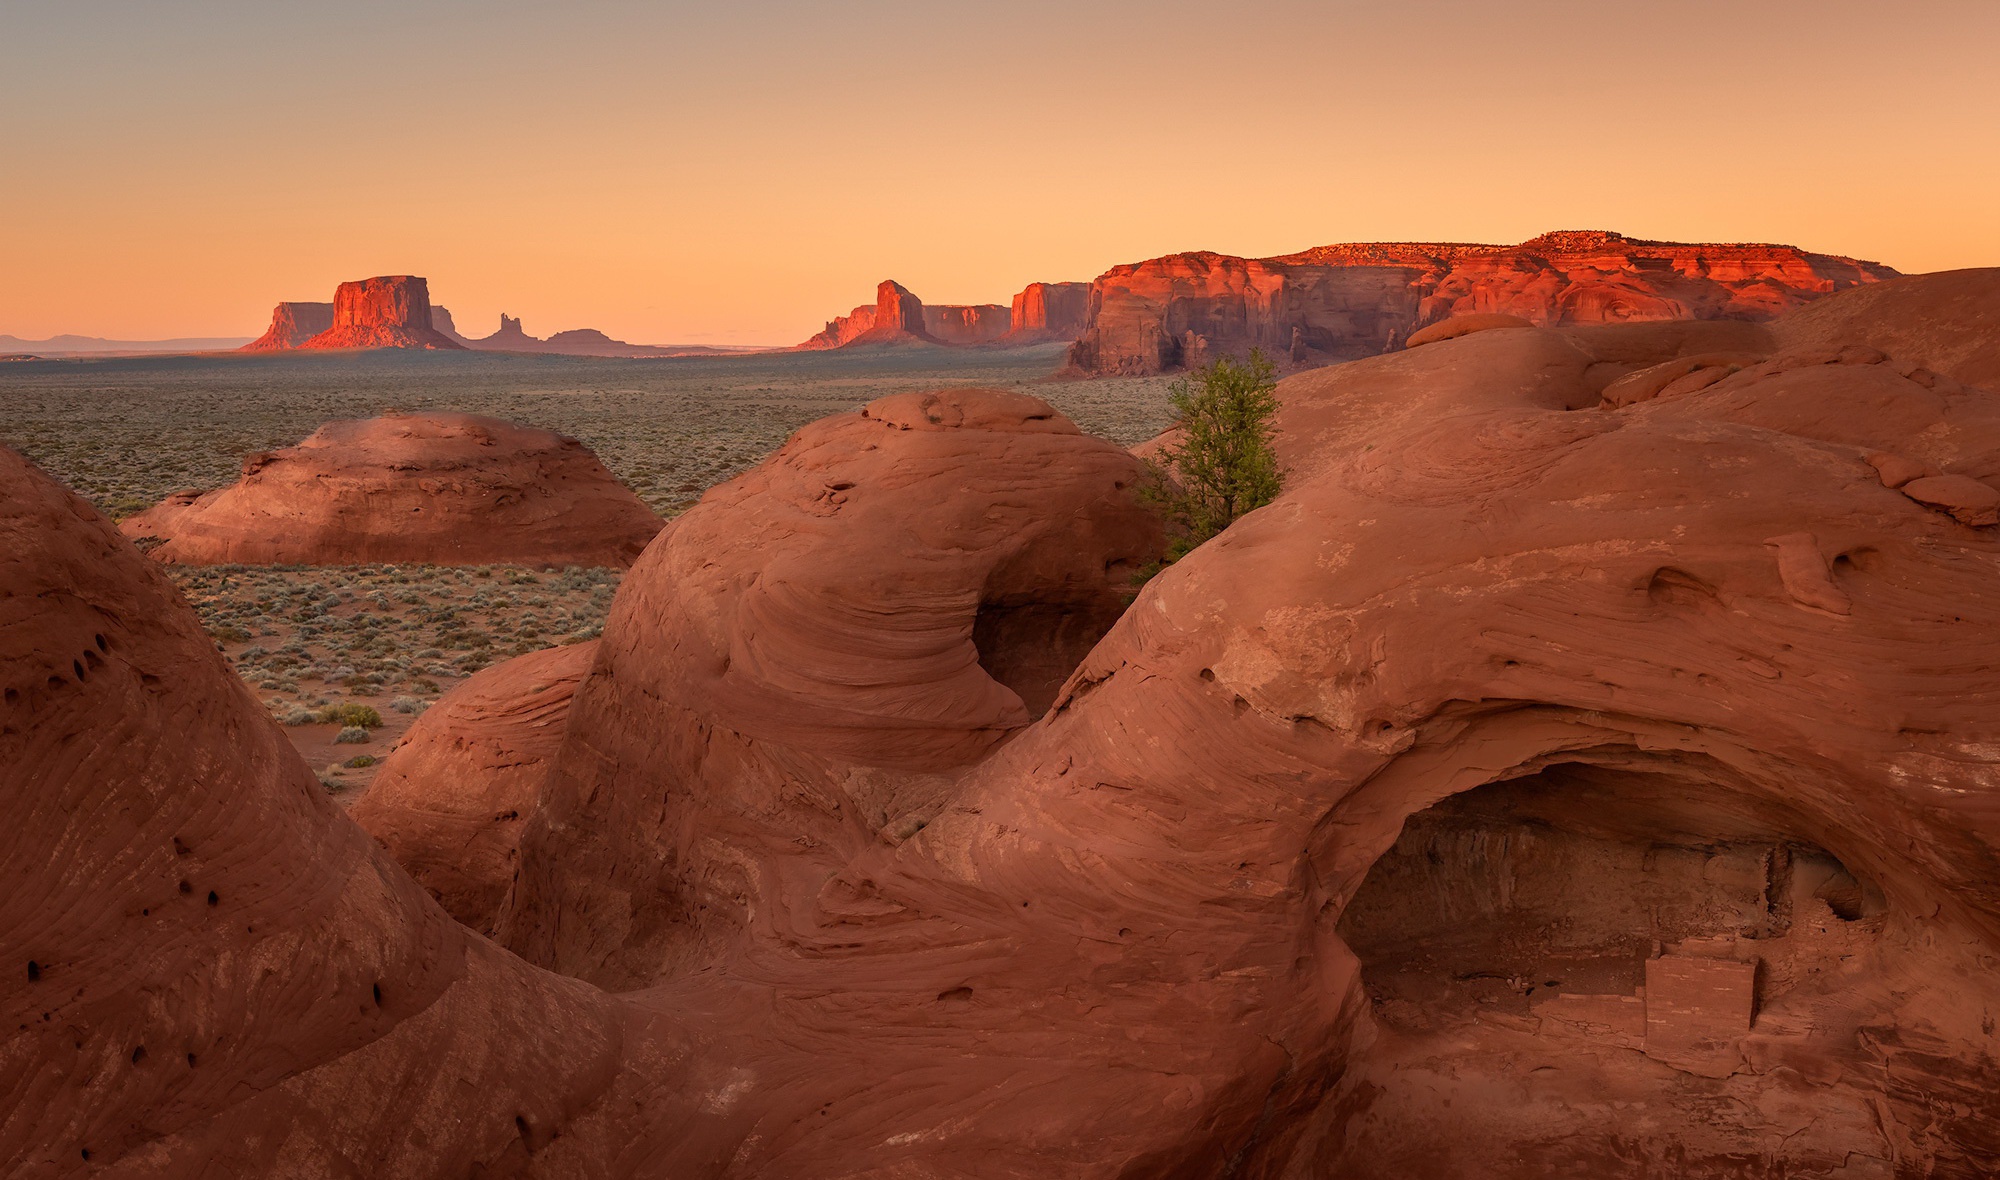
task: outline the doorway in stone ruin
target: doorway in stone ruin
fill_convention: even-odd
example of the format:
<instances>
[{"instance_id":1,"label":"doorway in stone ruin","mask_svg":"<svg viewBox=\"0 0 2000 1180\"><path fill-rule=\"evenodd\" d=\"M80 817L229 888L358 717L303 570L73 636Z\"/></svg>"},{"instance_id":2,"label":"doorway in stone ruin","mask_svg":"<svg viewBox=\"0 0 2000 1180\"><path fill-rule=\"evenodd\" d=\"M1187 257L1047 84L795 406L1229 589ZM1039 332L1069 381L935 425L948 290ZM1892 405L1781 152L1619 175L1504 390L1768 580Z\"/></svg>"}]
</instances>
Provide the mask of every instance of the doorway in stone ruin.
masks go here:
<instances>
[{"instance_id":1,"label":"doorway in stone ruin","mask_svg":"<svg viewBox=\"0 0 2000 1180\"><path fill-rule=\"evenodd\" d=\"M1347 1077L1320 1176L1541 1176L1673 1158L1686 1176L1746 1176L1744 1160L1767 1158L1784 1168L1835 1167L1891 1159L1866 1088L1845 1081L1822 1032L1861 1001L1889 913L1884 893L1807 836L1798 818L1704 776L1698 764L1661 761L1654 770L1569 763L1456 795L1409 818L1395 845L1372 866L1336 927L1358 959L1373 1021ZM1769 1133L1769 1103L1807 1101L1810 1133L1777 1140ZM1745 1062L1763 1055L1761 1074Z\"/></svg>"}]
</instances>

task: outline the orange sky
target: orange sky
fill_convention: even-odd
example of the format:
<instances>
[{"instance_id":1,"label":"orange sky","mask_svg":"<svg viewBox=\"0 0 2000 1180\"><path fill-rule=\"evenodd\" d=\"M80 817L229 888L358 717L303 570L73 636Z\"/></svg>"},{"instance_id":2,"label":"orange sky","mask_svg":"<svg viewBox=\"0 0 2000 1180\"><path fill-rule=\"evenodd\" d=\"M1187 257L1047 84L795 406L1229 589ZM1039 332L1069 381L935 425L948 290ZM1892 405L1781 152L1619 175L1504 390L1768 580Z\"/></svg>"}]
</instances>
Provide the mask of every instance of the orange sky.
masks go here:
<instances>
[{"instance_id":1,"label":"orange sky","mask_svg":"<svg viewBox=\"0 0 2000 1180\"><path fill-rule=\"evenodd\" d=\"M1990 1L1441 0L1009 3L590 0L363 0L317 5L139 0L9 0L0 12L0 332L33 339L62 331L123 338L258 334L276 300L329 299L337 281L383 273L422 273L462 328L485 335L504 309L537 335L589 325L634 342L795 343L894 276L930 302L1001 302L1030 280L1089 279L1111 265L1189 248L1266 256L1333 241L1396 239L1518 241L1553 228L1602 228L1677 240L1767 240L1879 260L1907 271L2000 264L2000 5Z\"/></svg>"}]
</instances>

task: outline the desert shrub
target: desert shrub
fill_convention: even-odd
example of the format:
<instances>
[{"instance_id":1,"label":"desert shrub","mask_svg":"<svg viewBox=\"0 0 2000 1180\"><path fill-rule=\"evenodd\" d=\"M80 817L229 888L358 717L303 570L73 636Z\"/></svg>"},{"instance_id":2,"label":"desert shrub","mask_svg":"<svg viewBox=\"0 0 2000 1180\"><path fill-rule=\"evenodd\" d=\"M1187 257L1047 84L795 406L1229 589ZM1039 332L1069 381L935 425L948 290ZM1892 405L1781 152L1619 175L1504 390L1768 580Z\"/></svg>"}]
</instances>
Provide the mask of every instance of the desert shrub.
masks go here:
<instances>
[{"instance_id":1,"label":"desert shrub","mask_svg":"<svg viewBox=\"0 0 2000 1180\"><path fill-rule=\"evenodd\" d=\"M383 723L380 713L372 707L354 702L344 702L339 704L327 705L318 711L316 718L322 724L338 723L348 728L359 728L365 730L380 727ZM340 740L363 740L346 738L344 729Z\"/></svg>"},{"instance_id":2,"label":"desert shrub","mask_svg":"<svg viewBox=\"0 0 2000 1180\"><path fill-rule=\"evenodd\" d=\"M389 706L396 712L406 714L419 714L427 707L426 703L414 697L405 695L394 698Z\"/></svg>"},{"instance_id":3,"label":"desert shrub","mask_svg":"<svg viewBox=\"0 0 2000 1180\"><path fill-rule=\"evenodd\" d=\"M1271 420L1278 407L1274 366L1255 349L1244 364L1223 356L1202 371L1174 383L1170 397L1183 438L1163 448L1146 496L1162 509L1170 529L1169 560L1176 560L1229 527L1236 519L1274 500L1283 482L1271 443Z\"/></svg>"},{"instance_id":4,"label":"desert shrub","mask_svg":"<svg viewBox=\"0 0 2000 1180\"><path fill-rule=\"evenodd\" d=\"M351 725L343 728L335 737L336 744L355 744L368 742L372 739L368 729L358 725Z\"/></svg>"},{"instance_id":5,"label":"desert shrub","mask_svg":"<svg viewBox=\"0 0 2000 1180\"><path fill-rule=\"evenodd\" d=\"M317 715L313 710L301 707L295 707L286 712L281 719L283 724L290 726L295 726L315 723L318 719Z\"/></svg>"},{"instance_id":6,"label":"desert shrub","mask_svg":"<svg viewBox=\"0 0 2000 1180\"><path fill-rule=\"evenodd\" d=\"M378 759L372 755L362 754L348 760L342 764L347 769L362 769L371 767L377 763Z\"/></svg>"}]
</instances>

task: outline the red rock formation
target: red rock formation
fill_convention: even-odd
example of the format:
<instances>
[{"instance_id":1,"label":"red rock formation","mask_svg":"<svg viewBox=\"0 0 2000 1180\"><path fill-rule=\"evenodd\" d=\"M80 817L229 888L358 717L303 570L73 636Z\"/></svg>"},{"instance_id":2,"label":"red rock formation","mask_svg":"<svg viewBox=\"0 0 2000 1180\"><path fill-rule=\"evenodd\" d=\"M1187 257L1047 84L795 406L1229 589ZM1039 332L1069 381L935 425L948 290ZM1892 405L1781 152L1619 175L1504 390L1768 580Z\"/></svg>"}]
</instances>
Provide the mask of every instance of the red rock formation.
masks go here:
<instances>
[{"instance_id":1,"label":"red rock formation","mask_svg":"<svg viewBox=\"0 0 2000 1180\"><path fill-rule=\"evenodd\" d=\"M875 325L876 306L871 304L857 307L846 316L837 317L827 323L822 331L796 347L800 351L826 350L843 347L871 330Z\"/></svg>"},{"instance_id":2,"label":"red rock formation","mask_svg":"<svg viewBox=\"0 0 2000 1180\"><path fill-rule=\"evenodd\" d=\"M1074 340L1085 328L1089 303L1090 283L1032 283L1014 297L1011 308L1009 343L1025 343Z\"/></svg>"},{"instance_id":3,"label":"red rock formation","mask_svg":"<svg viewBox=\"0 0 2000 1180\"><path fill-rule=\"evenodd\" d=\"M180 493L122 523L126 536L163 538L153 557L177 564L344 564L386 562L629 565L662 524L575 439L474 415L432 413L330 423L295 447L249 457L238 484L204 494Z\"/></svg>"},{"instance_id":4,"label":"red rock formation","mask_svg":"<svg viewBox=\"0 0 2000 1180\"><path fill-rule=\"evenodd\" d=\"M1408 349L1481 331L1505 328L1532 327L1533 323L1518 316L1496 313L1470 313L1441 320L1410 334L1403 345ZM1294 345L1303 344L1303 329L1294 327ZM1295 360L1305 359L1295 356Z\"/></svg>"},{"instance_id":5,"label":"red rock formation","mask_svg":"<svg viewBox=\"0 0 2000 1180\"><path fill-rule=\"evenodd\" d=\"M488 935L517 869L519 835L539 807L543 784L563 739L574 691L593 662L598 645L595 641L521 656L484 670L440 699L407 731L366 793L348 812L458 921Z\"/></svg>"},{"instance_id":6,"label":"red rock formation","mask_svg":"<svg viewBox=\"0 0 2000 1180\"><path fill-rule=\"evenodd\" d=\"M1221 353L1242 353L1255 346L1275 357L1286 353L1296 332L1311 363L1350 359L1396 348L1418 329L1455 315L1504 314L1551 326L1670 319L1766 319L1831 292L1893 276L1888 267L1774 245L1696 245L1642 241L1594 231L1563 231L1511 247L1444 243L1386 243L1327 246L1279 258L1252 260L1207 253L1183 254L1115 268L1092 283L1088 328L1070 352L1070 368L1085 373L1151 373L1181 367L1184 336L1193 331Z\"/></svg>"},{"instance_id":7,"label":"red rock formation","mask_svg":"<svg viewBox=\"0 0 2000 1180\"><path fill-rule=\"evenodd\" d=\"M240 351L250 352L288 350L304 347L310 339L330 329L333 325L334 305L330 303L284 302L275 306L271 324L266 333L255 341L242 347Z\"/></svg>"},{"instance_id":8,"label":"red rock formation","mask_svg":"<svg viewBox=\"0 0 2000 1180\"><path fill-rule=\"evenodd\" d=\"M895 395L804 429L761 467L708 493L629 576L607 629L599 673L581 690L551 799L524 839L522 881L501 931L510 944L568 973L619 984L653 980L697 942L730 936L744 916L730 897L765 892L727 848L739 835L763 847L767 819L804 841L826 868L935 800L950 776L1042 713L1076 662L1122 609L1131 573L1160 552L1160 523L1134 497L1141 464L1111 443L1085 435L1044 403L1025 395L975 390ZM830 792L827 814L769 816L768 797ZM664 773L683 788L642 808L632 775ZM630 903L671 877L674 911Z\"/></svg>"},{"instance_id":9,"label":"red rock formation","mask_svg":"<svg viewBox=\"0 0 2000 1180\"><path fill-rule=\"evenodd\" d=\"M877 304L857 307L850 314L828 321L823 331L798 346L796 350L824 350L852 345L929 343L956 346L1004 345L1009 346L1072 338L1080 329L1088 288L1086 284L1034 284L1015 297L1012 308L996 305L926 305L901 285L887 280L879 287Z\"/></svg>"},{"instance_id":10,"label":"red rock formation","mask_svg":"<svg viewBox=\"0 0 2000 1180\"><path fill-rule=\"evenodd\" d=\"M2000 270L1985 268L1898 277L1829 297L1785 318L1776 325L1780 342L1790 349L1834 349L1855 345L1874 347L1896 358L1916 362L1961 382L2000 393Z\"/></svg>"},{"instance_id":11,"label":"red rock formation","mask_svg":"<svg viewBox=\"0 0 2000 1180\"><path fill-rule=\"evenodd\" d=\"M299 346L316 350L392 348L457 350L464 347L433 328L427 280L413 276L385 276L341 284L336 292L332 326Z\"/></svg>"},{"instance_id":12,"label":"red rock formation","mask_svg":"<svg viewBox=\"0 0 2000 1180\"><path fill-rule=\"evenodd\" d=\"M1009 334L1011 326L1010 308L998 305L953 306L926 305L923 317L924 334L940 343L951 345L969 346L996 343Z\"/></svg>"},{"instance_id":13,"label":"red rock formation","mask_svg":"<svg viewBox=\"0 0 2000 1180\"><path fill-rule=\"evenodd\" d=\"M975 666L1007 652L1037 689L1085 642L1033 608L1098 600L1132 509L1114 462L1030 399L960 394L897 397L817 426L683 517L626 580L522 849L522 875L500 929L601 979L652 983L617 997L528 967L458 930L326 802L169 587L82 504L0 455L0 860L0 949L28 968L0 998L8 1093L0 1171L30 1175L539 1175L556 1177L1101 1176L1913 1176L1974 1180L1999 1172L2000 866L2000 527L1966 519L2000 468L1993 398L1917 361L1861 345L1792 350L1782 325L1689 321L1482 332L1294 376L1281 386L1282 496L1153 579L1062 685L1040 721ZM1709 383L1613 407L1602 393L1625 374L1729 351L1763 357Z\"/></svg>"},{"instance_id":14,"label":"red rock formation","mask_svg":"<svg viewBox=\"0 0 2000 1180\"><path fill-rule=\"evenodd\" d=\"M0 941L10 978L1 992L0 1172L9 1176L236 1177L484 1174L633 1175L618 1159L645 1131L597 1104L638 1098L668 1117L700 1118L683 1070L669 1065L675 1034L637 1008L529 967L457 926L328 799L283 735L228 668L173 585L88 507L0 447L0 803L11 817L0 837L8 887L0 901ZM622 1056L641 1042L652 1082L619 1072Z\"/></svg>"}]
</instances>

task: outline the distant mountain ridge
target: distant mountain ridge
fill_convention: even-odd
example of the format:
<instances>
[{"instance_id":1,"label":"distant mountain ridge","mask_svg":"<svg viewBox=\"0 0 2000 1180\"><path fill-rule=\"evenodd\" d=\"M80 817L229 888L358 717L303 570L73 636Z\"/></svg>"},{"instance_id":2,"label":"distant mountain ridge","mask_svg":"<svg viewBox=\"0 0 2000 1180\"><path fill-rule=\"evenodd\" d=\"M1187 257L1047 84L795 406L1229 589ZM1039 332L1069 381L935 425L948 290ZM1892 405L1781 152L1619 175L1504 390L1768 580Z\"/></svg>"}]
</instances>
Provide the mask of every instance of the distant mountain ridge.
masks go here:
<instances>
[{"instance_id":1,"label":"distant mountain ridge","mask_svg":"<svg viewBox=\"0 0 2000 1180\"><path fill-rule=\"evenodd\" d=\"M60 335L41 340L31 340L0 334L0 352L30 354L42 357L67 355L185 353L235 350L250 342L249 337L185 338L145 341L118 340L71 334Z\"/></svg>"}]
</instances>

